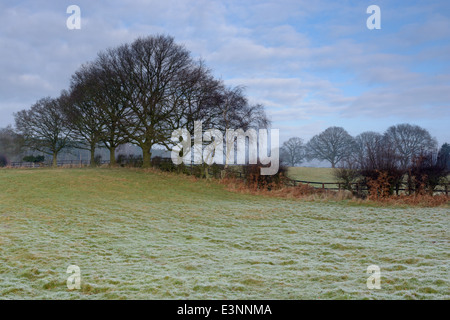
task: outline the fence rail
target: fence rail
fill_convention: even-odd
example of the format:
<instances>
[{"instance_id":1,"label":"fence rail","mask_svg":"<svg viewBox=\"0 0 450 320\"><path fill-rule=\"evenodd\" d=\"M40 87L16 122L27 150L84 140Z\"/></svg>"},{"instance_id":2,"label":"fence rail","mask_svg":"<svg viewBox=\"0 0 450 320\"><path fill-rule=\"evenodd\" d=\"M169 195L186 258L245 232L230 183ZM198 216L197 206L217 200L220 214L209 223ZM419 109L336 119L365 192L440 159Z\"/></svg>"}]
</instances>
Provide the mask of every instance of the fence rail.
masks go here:
<instances>
[{"instance_id":1,"label":"fence rail","mask_svg":"<svg viewBox=\"0 0 450 320\"><path fill-rule=\"evenodd\" d=\"M25 162L21 161L23 162L11 162L6 166L17 168L21 167L30 168L48 167L52 166L52 162L47 162L49 161L36 163L34 162ZM90 160L61 160L57 161L57 163L58 168L59 167L67 165L78 166L86 166L90 165ZM98 163L101 164L109 164L110 160L103 160Z\"/></svg>"},{"instance_id":2,"label":"fence rail","mask_svg":"<svg viewBox=\"0 0 450 320\"><path fill-rule=\"evenodd\" d=\"M290 180L294 187L299 183L307 184L317 189L332 190L345 190L344 186L347 184L336 182L316 182L312 181L294 180ZM357 192L364 191L368 191L368 187L360 183L349 183L348 185L356 187L353 189ZM438 186L443 188L435 189L434 192L446 193L444 194L449 195L449 188L450 184L446 183ZM409 191L409 189L404 188L400 188L400 184L395 186L394 190L398 196L400 191ZM338 187L324 187L327 185L333 185Z\"/></svg>"}]
</instances>

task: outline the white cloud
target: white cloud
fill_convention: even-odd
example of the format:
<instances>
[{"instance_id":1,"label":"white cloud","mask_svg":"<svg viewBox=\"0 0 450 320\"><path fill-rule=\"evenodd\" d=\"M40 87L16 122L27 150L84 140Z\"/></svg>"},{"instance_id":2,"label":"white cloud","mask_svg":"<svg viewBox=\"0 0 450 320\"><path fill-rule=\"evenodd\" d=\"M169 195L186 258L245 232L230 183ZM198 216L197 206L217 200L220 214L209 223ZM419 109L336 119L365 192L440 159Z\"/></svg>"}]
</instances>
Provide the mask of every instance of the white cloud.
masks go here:
<instances>
[{"instance_id":1,"label":"white cloud","mask_svg":"<svg viewBox=\"0 0 450 320\"><path fill-rule=\"evenodd\" d=\"M346 111L345 115L349 116L364 115L371 117L401 116L405 119L436 118L446 118L450 119L450 85L440 85L438 86L428 86L404 88L398 87L381 88L370 91L363 94L354 101Z\"/></svg>"},{"instance_id":2,"label":"white cloud","mask_svg":"<svg viewBox=\"0 0 450 320\"><path fill-rule=\"evenodd\" d=\"M44 90L53 90L53 88L51 84L44 79L39 75L35 74L23 74L21 75L16 76L12 76L11 75L10 80L13 85L19 86L21 90L33 89Z\"/></svg>"}]
</instances>

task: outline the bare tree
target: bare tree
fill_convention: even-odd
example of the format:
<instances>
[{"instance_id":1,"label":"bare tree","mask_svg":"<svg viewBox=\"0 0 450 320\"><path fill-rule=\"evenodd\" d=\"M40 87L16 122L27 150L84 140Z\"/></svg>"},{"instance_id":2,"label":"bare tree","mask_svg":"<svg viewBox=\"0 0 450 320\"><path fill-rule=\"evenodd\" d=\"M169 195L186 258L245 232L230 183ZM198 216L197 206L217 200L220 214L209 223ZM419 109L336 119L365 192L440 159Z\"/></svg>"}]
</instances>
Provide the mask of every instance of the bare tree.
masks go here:
<instances>
[{"instance_id":1,"label":"bare tree","mask_svg":"<svg viewBox=\"0 0 450 320\"><path fill-rule=\"evenodd\" d=\"M305 147L302 139L298 137L293 137L288 140L284 142L281 148L281 159L286 163L293 167L303 162L305 155Z\"/></svg>"},{"instance_id":2,"label":"bare tree","mask_svg":"<svg viewBox=\"0 0 450 320\"><path fill-rule=\"evenodd\" d=\"M330 127L318 135L314 136L306 145L306 156L309 161L313 159L324 161L330 161L332 168L335 168L337 163L350 157L350 156L354 149L354 139L348 134L346 130L341 127Z\"/></svg>"},{"instance_id":3,"label":"bare tree","mask_svg":"<svg viewBox=\"0 0 450 320\"><path fill-rule=\"evenodd\" d=\"M424 153L433 152L437 147L437 141L430 134L427 130L416 125L406 124L400 124L389 127L385 133L386 142L394 147L400 158L401 166L405 169L412 164L412 159Z\"/></svg>"},{"instance_id":4,"label":"bare tree","mask_svg":"<svg viewBox=\"0 0 450 320\"><path fill-rule=\"evenodd\" d=\"M444 143L441 147L439 151L437 160L439 164L440 165L450 172L450 144L448 143Z\"/></svg>"},{"instance_id":5,"label":"bare tree","mask_svg":"<svg viewBox=\"0 0 450 320\"><path fill-rule=\"evenodd\" d=\"M354 152L351 157L341 162L341 167L333 173L337 181L344 184L344 188L348 189L358 196L362 195L361 189L356 188L351 184L355 182L368 186L371 192L386 194L392 194L395 188L398 190L402 182L405 171L401 168L398 155L394 147L386 142L386 138L380 134L373 132L364 132L355 138L355 143Z\"/></svg>"},{"instance_id":6,"label":"bare tree","mask_svg":"<svg viewBox=\"0 0 450 320\"><path fill-rule=\"evenodd\" d=\"M69 120L69 124L72 130L73 138L78 141L77 148L86 149L90 151L90 162L91 166L95 166L95 150L102 138L108 138L107 124L106 121L111 120L108 116L108 110L111 106L106 103L104 94L99 84L99 78L95 68L89 65L83 65L72 77L71 82L70 93L65 93L65 111ZM114 164L114 153L111 160Z\"/></svg>"},{"instance_id":7,"label":"bare tree","mask_svg":"<svg viewBox=\"0 0 450 320\"><path fill-rule=\"evenodd\" d=\"M37 101L29 110L23 110L14 114L16 127L17 131L24 136L25 141L25 145L33 149L52 155L53 159L52 164L55 168L57 165L57 156L59 152L69 144L71 131L69 127L65 112L63 110L61 98L54 99L47 97Z\"/></svg>"},{"instance_id":8,"label":"bare tree","mask_svg":"<svg viewBox=\"0 0 450 320\"><path fill-rule=\"evenodd\" d=\"M265 112L263 104L250 104L245 96L243 87L234 87L230 88L223 85L221 81L206 78L206 84L201 85L202 89L199 95L197 94L189 98L189 103L182 117L176 120L182 120L182 125L178 125L179 128L187 128L189 132L194 132L195 121L201 121L203 130L215 129L226 134L227 130L242 129L245 133L249 129L267 128L270 124ZM203 140L203 145L193 143L195 148L202 148L194 151L201 153L211 160L216 154L205 154L205 152L216 152L212 149L203 149L204 146L210 144L209 140ZM235 135L229 136L225 134L225 145L234 145ZM208 164L204 161L201 167L203 176L207 176L207 170ZM223 149L225 158L228 150L225 146ZM193 134L190 139L196 139ZM226 162L225 167L229 166ZM229 141L226 139L234 139Z\"/></svg>"},{"instance_id":9,"label":"bare tree","mask_svg":"<svg viewBox=\"0 0 450 320\"><path fill-rule=\"evenodd\" d=\"M383 140L383 136L379 133L371 131L367 131L360 134L355 137L355 146L354 151L352 154L352 159L354 163L353 167L357 167L361 168L367 165L367 161L375 163L378 153L380 149L380 143L381 145Z\"/></svg>"},{"instance_id":10,"label":"bare tree","mask_svg":"<svg viewBox=\"0 0 450 320\"><path fill-rule=\"evenodd\" d=\"M387 139L384 135L381 139L378 135L374 135L371 140L371 148L365 150L367 151L364 155L359 164L359 172L364 178L364 182L366 185L372 182L380 181L383 177L389 185L388 193L391 194L394 192L394 188L399 187L402 183L403 178L406 170L401 166L399 156L394 146L388 143Z\"/></svg>"},{"instance_id":11,"label":"bare tree","mask_svg":"<svg viewBox=\"0 0 450 320\"><path fill-rule=\"evenodd\" d=\"M184 47L175 43L173 37L161 35L139 38L130 44L125 44L100 53L95 61L82 67L72 78L68 113L77 139L85 141L91 151L92 157L96 141L101 140L110 151L112 165L114 162L115 149L121 144L129 142L139 146L143 152L143 167L151 166L151 150L154 145L164 146L170 150L172 146L172 132L183 127L192 133L196 121L201 121L206 130L212 128L225 130L232 127L246 129L252 127L267 127L269 123L262 104L250 105L244 95L242 87L226 88L221 80L215 80L210 70L206 68L202 61L194 61Z\"/></svg>"},{"instance_id":12,"label":"bare tree","mask_svg":"<svg viewBox=\"0 0 450 320\"><path fill-rule=\"evenodd\" d=\"M174 124L179 123L173 119L180 116L187 105L190 90L195 90L198 83L196 81L199 77L191 76L193 72L199 72L198 65L191 59L190 54L184 47L175 43L173 37L159 36L139 38L130 45L126 44L99 55L98 64L103 72L111 74L111 78L117 80L115 87L125 111L120 119L120 129L128 140L142 148L143 152L143 167L151 167L151 149L153 145L170 141L171 134L174 129Z\"/></svg>"},{"instance_id":13,"label":"bare tree","mask_svg":"<svg viewBox=\"0 0 450 320\"><path fill-rule=\"evenodd\" d=\"M100 54L96 64L100 68L102 73L108 74L116 95L120 95L121 102L124 111L119 123L119 129L127 140L140 147L143 151L143 167L151 166L151 150L153 145L163 145L169 148L171 144L171 136L173 131L182 127L190 129L196 121L202 121L206 127L221 124L225 127L232 123L239 123L239 128L245 128L256 122L267 122L263 107L259 105L250 105L237 88L231 97L227 97L227 91L221 82L214 79L209 71L201 61L195 61L190 57L190 53L182 46L175 43L172 37L159 35L153 37L139 38L130 45L126 44ZM241 104L234 103L241 98Z\"/></svg>"},{"instance_id":14,"label":"bare tree","mask_svg":"<svg viewBox=\"0 0 450 320\"><path fill-rule=\"evenodd\" d=\"M445 163L439 158L440 154L437 149L433 152L429 152L413 157L412 164L408 171L409 173L408 181L410 192L412 188L418 195L423 192L427 192L432 195L438 185L447 182L446 178L449 172L446 167Z\"/></svg>"},{"instance_id":15,"label":"bare tree","mask_svg":"<svg viewBox=\"0 0 450 320\"><path fill-rule=\"evenodd\" d=\"M129 138L123 130L123 123L129 110L123 94L125 80L123 74L118 73L112 68L111 61L107 53L100 53L95 61L87 65L87 67L79 70L79 74L75 74L75 83L87 81L91 87L89 90L89 95L92 100L91 102L98 111L99 121L102 126L100 140L109 151L110 155L110 166L116 165L116 149L123 144L129 142ZM108 53L114 54L115 50L111 49Z\"/></svg>"},{"instance_id":16,"label":"bare tree","mask_svg":"<svg viewBox=\"0 0 450 320\"><path fill-rule=\"evenodd\" d=\"M185 128L189 133L194 133L191 137L191 146L193 142L194 153L203 155L208 150L203 147L208 143L202 139L202 143L198 145L198 139L195 125L199 120L202 125L202 130L217 129L217 119L220 118L221 112L220 107L223 101L222 93L224 88L222 81L214 79L209 70L205 69L201 62L197 67L184 75L186 79L191 78L192 87L185 92L185 107L180 110L172 119L167 119L171 122L170 127L174 129ZM208 177L208 165L207 161L203 161L200 167L200 175L203 177ZM161 142L168 150L172 149L171 143ZM205 157L211 157L211 160L215 155L213 150Z\"/></svg>"},{"instance_id":17,"label":"bare tree","mask_svg":"<svg viewBox=\"0 0 450 320\"><path fill-rule=\"evenodd\" d=\"M245 88L242 86L235 86L237 87L224 88L222 95L222 104L219 106L220 110L220 115L216 124L220 129L225 131L226 129L239 128L246 130L250 128L267 128L270 126L270 122L265 112L263 104L250 104L245 94Z\"/></svg>"},{"instance_id":18,"label":"bare tree","mask_svg":"<svg viewBox=\"0 0 450 320\"><path fill-rule=\"evenodd\" d=\"M270 127L271 123L267 116L263 104L250 104L245 94L245 88L242 86L237 86L235 87L227 87L223 89L222 96L222 102L219 106L219 115L216 120L215 127L224 132L235 129L242 129L245 133L250 129L261 129ZM235 136L231 135L229 136L225 135L225 145L234 147L234 142ZM225 147L224 151L228 160L230 157L230 149ZM226 163L224 168L228 168L228 163Z\"/></svg>"}]
</instances>

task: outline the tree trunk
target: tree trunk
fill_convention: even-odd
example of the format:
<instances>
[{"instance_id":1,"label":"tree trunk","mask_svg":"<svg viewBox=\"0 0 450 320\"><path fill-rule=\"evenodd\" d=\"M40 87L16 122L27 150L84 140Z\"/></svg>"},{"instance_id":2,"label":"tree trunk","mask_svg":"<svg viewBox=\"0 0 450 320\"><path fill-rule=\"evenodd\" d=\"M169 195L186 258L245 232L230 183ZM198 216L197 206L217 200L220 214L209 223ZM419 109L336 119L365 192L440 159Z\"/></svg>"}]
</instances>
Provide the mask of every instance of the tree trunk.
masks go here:
<instances>
[{"instance_id":1,"label":"tree trunk","mask_svg":"<svg viewBox=\"0 0 450 320\"><path fill-rule=\"evenodd\" d=\"M143 153L143 163L142 167L144 168L148 168L152 167L151 158L151 147L144 147L146 146L142 147Z\"/></svg>"},{"instance_id":2,"label":"tree trunk","mask_svg":"<svg viewBox=\"0 0 450 320\"><path fill-rule=\"evenodd\" d=\"M407 191L409 195L412 195L414 188L414 187L411 175L411 171L409 169L407 172L407 187L408 191Z\"/></svg>"},{"instance_id":3,"label":"tree trunk","mask_svg":"<svg viewBox=\"0 0 450 320\"><path fill-rule=\"evenodd\" d=\"M116 165L115 150L117 148L113 147L111 147L109 148L110 152L110 166L114 166Z\"/></svg>"},{"instance_id":4,"label":"tree trunk","mask_svg":"<svg viewBox=\"0 0 450 320\"><path fill-rule=\"evenodd\" d=\"M95 145L91 145L90 150L90 166L92 167L96 166L95 159Z\"/></svg>"},{"instance_id":5,"label":"tree trunk","mask_svg":"<svg viewBox=\"0 0 450 320\"><path fill-rule=\"evenodd\" d=\"M202 164L204 172L204 174L203 172L205 178L208 179L210 179L209 170L208 171L209 167L206 163L204 163Z\"/></svg>"},{"instance_id":6,"label":"tree trunk","mask_svg":"<svg viewBox=\"0 0 450 320\"><path fill-rule=\"evenodd\" d=\"M53 154L52 165L52 167L56 168L57 166L57 154L55 151Z\"/></svg>"},{"instance_id":7,"label":"tree trunk","mask_svg":"<svg viewBox=\"0 0 450 320\"><path fill-rule=\"evenodd\" d=\"M207 165L206 163L201 163L203 164L199 165L200 169L200 178L208 178L208 174Z\"/></svg>"}]
</instances>

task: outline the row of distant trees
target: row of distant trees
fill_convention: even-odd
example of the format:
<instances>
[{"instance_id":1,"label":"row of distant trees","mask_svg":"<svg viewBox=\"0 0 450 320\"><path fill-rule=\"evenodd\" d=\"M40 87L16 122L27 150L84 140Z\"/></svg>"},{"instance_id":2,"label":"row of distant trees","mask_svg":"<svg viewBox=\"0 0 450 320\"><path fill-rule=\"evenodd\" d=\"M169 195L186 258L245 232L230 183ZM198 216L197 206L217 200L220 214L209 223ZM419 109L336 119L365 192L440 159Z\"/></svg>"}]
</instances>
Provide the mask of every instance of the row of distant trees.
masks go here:
<instances>
[{"instance_id":1,"label":"row of distant trees","mask_svg":"<svg viewBox=\"0 0 450 320\"><path fill-rule=\"evenodd\" d=\"M391 147L395 153L402 166L405 167L409 165L414 157L424 153L436 151L438 147L437 142L426 129L416 125L406 124L399 124L390 127L382 134L372 131L364 132L353 138L343 127L330 127L319 134L314 136L305 144L304 140L298 137L293 137L283 143L281 150L281 155L285 164L291 166L296 166L306 161L316 160L329 162L333 169L339 164L350 161L362 163L365 156L381 146Z\"/></svg>"},{"instance_id":2,"label":"row of distant trees","mask_svg":"<svg viewBox=\"0 0 450 320\"><path fill-rule=\"evenodd\" d=\"M400 124L389 127L383 134L371 131L364 132L353 138L343 127L331 127L312 138L305 144L301 138L295 137L291 138L282 145L281 152L282 162L286 165L295 166L300 164L305 160L309 161L313 160L328 161L333 168L340 168L334 172L337 179L346 184L347 188L351 189L351 182L360 182L368 186L376 186L386 194L392 194L398 186L406 183L409 190L427 190L432 192L436 186L445 181L446 177L450 172L450 144L444 143L439 149L436 139L432 137L427 130L416 125L406 124Z\"/></svg>"},{"instance_id":3,"label":"row of distant trees","mask_svg":"<svg viewBox=\"0 0 450 320\"><path fill-rule=\"evenodd\" d=\"M177 44L171 36L158 35L138 39L130 44L125 44L100 52L95 60L82 65L71 77L70 87L57 98L45 97L39 100L29 108L15 113L15 127L4 128L0 133L0 146L11 153L18 151L13 148L21 146L51 155L56 166L58 154L66 148L77 148L90 150L92 164L94 163L95 151L99 146L106 147L110 152L110 164L115 165L115 149L125 143L135 144L142 149L143 167L151 167L151 149L157 145L170 149L172 132L182 127L193 133L194 121L201 121L204 129L214 128L223 131L230 128L265 128L270 125L263 106L259 104L250 105L241 86L227 87L222 80L214 78L210 69L200 60L195 60L184 46Z\"/></svg>"}]
</instances>

